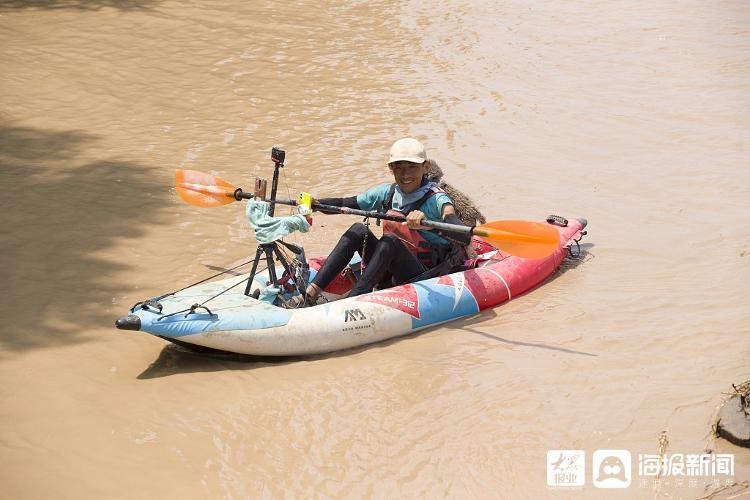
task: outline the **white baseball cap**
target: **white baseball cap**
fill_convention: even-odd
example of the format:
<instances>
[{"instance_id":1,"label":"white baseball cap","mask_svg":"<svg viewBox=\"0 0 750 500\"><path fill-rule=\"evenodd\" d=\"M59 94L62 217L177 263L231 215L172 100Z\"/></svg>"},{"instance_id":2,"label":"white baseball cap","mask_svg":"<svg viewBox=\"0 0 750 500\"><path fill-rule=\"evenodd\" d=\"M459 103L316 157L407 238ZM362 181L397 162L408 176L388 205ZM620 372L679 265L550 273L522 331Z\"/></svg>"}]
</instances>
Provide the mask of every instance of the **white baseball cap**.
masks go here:
<instances>
[{"instance_id":1,"label":"white baseball cap","mask_svg":"<svg viewBox=\"0 0 750 500\"><path fill-rule=\"evenodd\" d=\"M401 138L392 144L390 151L388 164L400 161L406 161L421 164L425 162L427 158L425 149L422 143L416 139L412 138Z\"/></svg>"}]
</instances>

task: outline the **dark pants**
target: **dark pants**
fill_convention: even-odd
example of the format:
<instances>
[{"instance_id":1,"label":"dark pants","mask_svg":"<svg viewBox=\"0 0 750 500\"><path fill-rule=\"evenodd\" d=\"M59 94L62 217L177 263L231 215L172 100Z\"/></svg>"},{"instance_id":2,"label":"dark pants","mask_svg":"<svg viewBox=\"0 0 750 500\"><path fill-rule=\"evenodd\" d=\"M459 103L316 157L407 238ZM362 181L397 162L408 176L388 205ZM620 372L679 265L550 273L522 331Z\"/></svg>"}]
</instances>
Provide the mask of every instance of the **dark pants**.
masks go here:
<instances>
[{"instance_id":1,"label":"dark pants","mask_svg":"<svg viewBox=\"0 0 750 500\"><path fill-rule=\"evenodd\" d=\"M328 286L332 281L349 263L355 252L362 252L366 236L366 246L363 260L366 266L364 271L349 295L354 296L371 292L375 286L386 280L391 280L395 284L405 283L427 270L426 268L398 237L388 234L379 239L362 223L355 223L345 232L312 282L322 289Z\"/></svg>"}]
</instances>

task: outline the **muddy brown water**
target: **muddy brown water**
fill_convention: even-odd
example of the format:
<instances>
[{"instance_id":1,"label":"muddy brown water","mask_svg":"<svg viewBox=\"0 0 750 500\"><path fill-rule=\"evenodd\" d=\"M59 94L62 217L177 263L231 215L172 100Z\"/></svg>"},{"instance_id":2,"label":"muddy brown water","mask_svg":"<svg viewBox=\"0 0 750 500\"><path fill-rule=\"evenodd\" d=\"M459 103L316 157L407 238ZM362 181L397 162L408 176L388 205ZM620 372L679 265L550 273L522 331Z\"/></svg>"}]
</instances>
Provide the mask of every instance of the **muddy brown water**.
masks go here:
<instances>
[{"instance_id":1,"label":"muddy brown water","mask_svg":"<svg viewBox=\"0 0 750 500\"><path fill-rule=\"evenodd\" d=\"M750 6L745 2L463 2L202 2L52 1L0 1L0 257L0 396L0 446L4 498L94 498L457 497L463 498L602 497L589 478L583 490L555 491L546 484L546 452L551 449L585 450L625 449L633 454L656 453L659 433L667 431L669 453L701 453L707 448L735 455L734 481L750 480L750 452L709 438L711 416L732 383L748 379L750 250ZM541 219L549 213L589 217L584 258L567 262L549 283L499 308L395 341L333 355L279 361L186 353L146 334L116 331L111 323L138 300L172 290L247 258L256 245L239 204L205 211L181 203L170 186L175 167L209 171L242 186L271 173L268 151L276 143L288 150L280 194L350 195L389 178L384 162L391 141L407 134L422 139L450 182L472 195L490 219ZM636 466L633 484L613 497L699 498L717 486L712 477L690 483L639 481ZM295 238L312 255L325 254L352 218L317 215L312 234Z\"/></svg>"}]
</instances>

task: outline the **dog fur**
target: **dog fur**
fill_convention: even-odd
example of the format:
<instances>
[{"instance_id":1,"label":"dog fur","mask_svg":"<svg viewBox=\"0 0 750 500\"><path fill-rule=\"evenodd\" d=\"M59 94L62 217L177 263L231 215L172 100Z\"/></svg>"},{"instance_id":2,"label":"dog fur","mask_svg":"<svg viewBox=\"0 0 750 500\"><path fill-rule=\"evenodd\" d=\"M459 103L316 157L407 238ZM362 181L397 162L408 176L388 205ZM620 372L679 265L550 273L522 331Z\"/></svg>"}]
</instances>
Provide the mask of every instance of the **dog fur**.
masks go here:
<instances>
[{"instance_id":1,"label":"dog fur","mask_svg":"<svg viewBox=\"0 0 750 500\"><path fill-rule=\"evenodd\" d=\"M465 194L455 187L442 180L444 175L442 170L435 160L430 160L430 165L425 175L427 179L437 184L453 200L456 213L465 225L472 226L486 223L486 219L470 197Z\"/></svg>"}]
</instances>

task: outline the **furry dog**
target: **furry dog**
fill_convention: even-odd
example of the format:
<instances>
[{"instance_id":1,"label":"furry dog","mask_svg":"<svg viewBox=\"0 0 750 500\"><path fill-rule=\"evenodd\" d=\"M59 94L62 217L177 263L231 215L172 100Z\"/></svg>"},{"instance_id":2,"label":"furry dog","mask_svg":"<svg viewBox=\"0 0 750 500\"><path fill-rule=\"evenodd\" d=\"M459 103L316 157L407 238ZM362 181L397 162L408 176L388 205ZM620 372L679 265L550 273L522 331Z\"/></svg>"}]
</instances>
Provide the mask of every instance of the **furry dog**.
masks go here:
<instances>
[{"instance_id":1,"label":"furry dog","mask_svg":"<svg viewBox=\"0 0 750 500\"><path fill-rule=\"evenodd\" d=\"M437 184L453 200L456 213L463 223L469 226L486 223L486 219L469 196L468 196L455 187L442 180L444 175L443 172L435 160L430 160L430 165L425 175L428 180Z\"/></svg>"}]
</instances>

